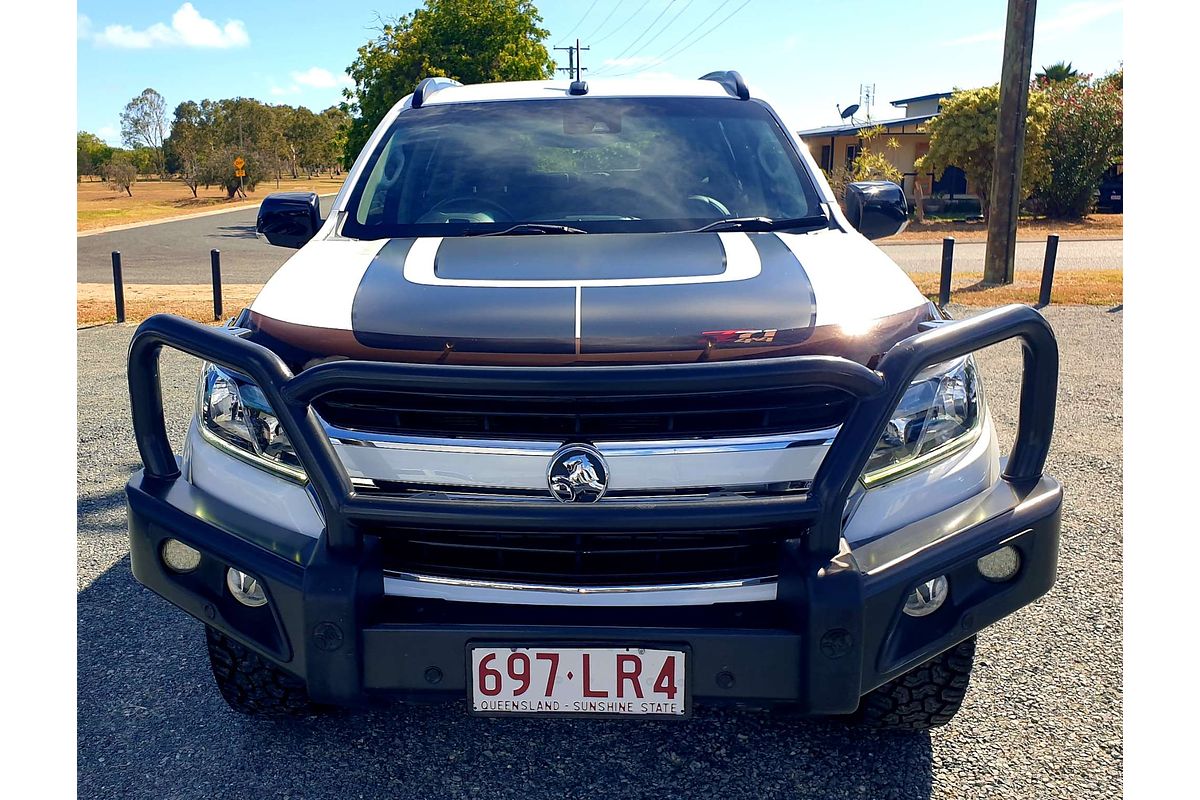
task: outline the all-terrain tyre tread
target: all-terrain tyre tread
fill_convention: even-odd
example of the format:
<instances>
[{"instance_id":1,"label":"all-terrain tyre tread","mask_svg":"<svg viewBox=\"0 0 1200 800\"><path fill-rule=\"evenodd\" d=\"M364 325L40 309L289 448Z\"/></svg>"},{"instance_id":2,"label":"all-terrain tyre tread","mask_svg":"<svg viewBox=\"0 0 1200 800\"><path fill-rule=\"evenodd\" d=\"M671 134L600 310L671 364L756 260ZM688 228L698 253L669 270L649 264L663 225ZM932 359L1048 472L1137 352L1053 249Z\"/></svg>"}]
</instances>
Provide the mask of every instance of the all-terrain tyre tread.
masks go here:
<instances>
[{"instance_id":1,"label":"all-terrain tyre tread","mask_svg":"<svg viewBox=\"0 0 1200 800\"><path fill-rule=\"evenodd\" d=\"M211 667L219 692L227 704L236 711L248 715L272 717L291 717L311 715L319 710L310 700L303 681L280 669L245 646L206 625L206 638Z\"/></svg>"},{"instance_id":2,"label":"all-terrain tyre tread","mask_svg":"<svg viewBox=\"0 0 1200 800\"><path fill-rule=\"evenodd\" d=\"M975 651L976 639L972 637L874 690L862 698L855 720L864 726L883 729L918 731L945 725L958 712L966 695Z\"/></svg>"}]
</instances>

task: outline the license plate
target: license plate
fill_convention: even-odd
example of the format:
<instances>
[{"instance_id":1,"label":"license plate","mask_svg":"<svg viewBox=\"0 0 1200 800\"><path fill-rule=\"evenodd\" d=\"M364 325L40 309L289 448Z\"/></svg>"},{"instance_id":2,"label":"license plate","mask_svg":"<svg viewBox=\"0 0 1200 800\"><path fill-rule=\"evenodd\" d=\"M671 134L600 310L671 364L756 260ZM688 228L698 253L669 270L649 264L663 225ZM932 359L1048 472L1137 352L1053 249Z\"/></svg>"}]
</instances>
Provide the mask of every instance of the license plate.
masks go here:
<instances>
[{"instance_id":1,"label":"license plate","mask_svg":"<svg viewBox=\"0 0 1200 800\"><path fill-rule=\"evenodd\" d=\"M527 647L472 646L469 651L471 711L482 714L522 714L683 717L688 715L686 650L628 647Z\"/></svg>"},{"instance_id":2,"label":"license plate","mask_svg":"<svg viewBox=\"0 0 1200 800\"><path fill-rule=\"evenodd\" d=\"M1120 194L1113 194L1110 196L1110 200L1122 200L1122 195Z\"/></svg>"}]
</instances>

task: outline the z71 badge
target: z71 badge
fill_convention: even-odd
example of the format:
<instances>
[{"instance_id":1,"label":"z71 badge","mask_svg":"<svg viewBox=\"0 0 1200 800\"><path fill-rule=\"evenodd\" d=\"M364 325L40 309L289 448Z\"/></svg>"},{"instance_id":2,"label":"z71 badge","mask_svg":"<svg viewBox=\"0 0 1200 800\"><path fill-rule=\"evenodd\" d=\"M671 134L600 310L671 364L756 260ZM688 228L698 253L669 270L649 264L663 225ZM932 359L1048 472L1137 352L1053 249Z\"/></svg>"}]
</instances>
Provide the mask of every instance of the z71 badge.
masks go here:
<instances>
[{"instance_id":1,"label":"z71 badge","mask_svg":"<svg viewBox=\"0 0 1200 800\"><path fill-rule=\"evenodd\" d=\"M777 333L777 329L759 329L755 330L738 330L708 331L701 333L704 337L716 344L749 344L772 343Z\"/></svg>"}]
</instances>

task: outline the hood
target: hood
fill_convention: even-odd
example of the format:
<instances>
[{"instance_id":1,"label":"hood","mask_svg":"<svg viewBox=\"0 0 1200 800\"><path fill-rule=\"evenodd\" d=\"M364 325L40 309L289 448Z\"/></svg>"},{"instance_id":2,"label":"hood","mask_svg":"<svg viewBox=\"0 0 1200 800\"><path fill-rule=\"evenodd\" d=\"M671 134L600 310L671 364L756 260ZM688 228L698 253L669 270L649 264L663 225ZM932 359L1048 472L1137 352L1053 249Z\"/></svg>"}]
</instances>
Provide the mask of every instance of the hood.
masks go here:
<instances>
[{"instance_id":1,"label":"hood","mask_svg":"<svg viewBox=\"0 0 1200 800\"><path fill-rule=\"evenodd\" d=\"M274 275L251 306L247 324L256 340L273 348L296 369L329 358L480 364L661 363L804 354L841 355L865 363L932 317L931 306L893 262L861 236L831 230L806 233L607 234L429 238L370 241L323 240L309 243Z\"/></svg>"}]
</instances>

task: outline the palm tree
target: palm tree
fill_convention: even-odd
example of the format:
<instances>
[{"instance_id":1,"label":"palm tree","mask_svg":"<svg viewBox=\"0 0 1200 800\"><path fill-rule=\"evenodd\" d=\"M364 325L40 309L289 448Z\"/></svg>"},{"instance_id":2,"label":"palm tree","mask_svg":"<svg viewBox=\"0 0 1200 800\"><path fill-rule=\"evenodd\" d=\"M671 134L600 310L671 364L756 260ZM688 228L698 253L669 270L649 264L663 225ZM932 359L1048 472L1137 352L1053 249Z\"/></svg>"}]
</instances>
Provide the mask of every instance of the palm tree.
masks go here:
<instances>
[{"instance_id":1,"label":"palm tree","mask_svg":"<svg viewBox=\"0 0 1200 800\"><path fill-rule=\"evenodd\" d=\"M1043 67L1042 72L1037 73L1037 77L1047 82L1052 82L1071 81L1077 79L1079 75L1078 71L1074 69L1072 63L1060 61L1047 67Z\"/></svg>"}]
</instances>

